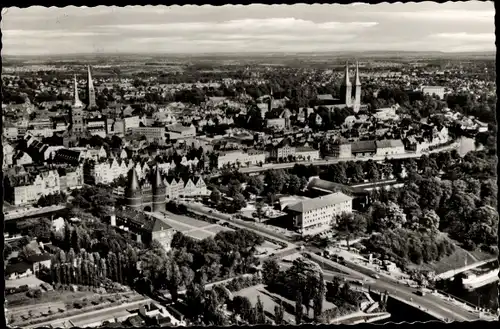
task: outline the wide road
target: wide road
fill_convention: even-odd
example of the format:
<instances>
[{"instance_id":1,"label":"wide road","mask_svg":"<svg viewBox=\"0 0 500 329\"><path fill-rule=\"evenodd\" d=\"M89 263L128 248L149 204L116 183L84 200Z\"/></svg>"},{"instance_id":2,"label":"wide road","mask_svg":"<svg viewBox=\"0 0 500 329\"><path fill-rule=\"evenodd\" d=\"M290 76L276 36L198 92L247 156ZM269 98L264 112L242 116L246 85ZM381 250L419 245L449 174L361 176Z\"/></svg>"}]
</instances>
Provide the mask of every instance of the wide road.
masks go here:
<instances>
[{"instance_id":1,"label":"wide road","mask_svg":"<svg viewBox=\"0 0 500 329\"><path fill-rule=\"evenodd\" d=\"M405 301L409 304L418 307L423 310L432 315L453 321L474 321L479 319L478 313L472 312L460 305L454 304L458 302L446 300L439 296L428 294L424 296L419 296L415 293L417 290L400 283L396 279L380 275L374 271L357 264L346 261L344 268L347 267L353 272L346 272L353 276L353 273L358 273L357 277L372 277L374 274L380 276L368 284L373 290L381 292L388 291L390 295L398 297ZM335 262L314 254L310 253L313 260L319 261L319 264L324 263L330 264Z\"/></svg>"},{"instance_id":2,"label":"wide road","mask_svg":"<svg viewBox=\"0 0 500 329\"><path fill-rule=\"evenodd\" d=\"M383 277L378 278L374 280L373 275L377 274L376 272L354 263L346 261L345 266L310 252L308 252L310 258L315 261L321 266L326 264L341 272L369 283L372 289L382 292L387 291L392 295L400 298L410 304L420 308L432 315L442 319L446 319L454 321L473 321L478 319L478 314L471 312L461 305L457 305L438 296L430 294L423 296L419 296L415 294L416 290L399 283L394 279ZM283 252L283 256L290 253L294 250L298 251L299 245L292 242L284 236L279 237L279 233L272 233L252 225L244 224L222 218L227 215L219 214L223 216L217 216L220 220L225 221L237 226L251 230L264 237L268 236L281 241L287 243L288 247ZM189 208L209 216L218 214L214 211L209 214L210 208L191 204L186 204ZM270 255L266 257L262 258L262 260L272 257L281 257L279 250L274 256ZM305 248L307 249L314 250L314 248Z\"/></svg>"}]
</instances>

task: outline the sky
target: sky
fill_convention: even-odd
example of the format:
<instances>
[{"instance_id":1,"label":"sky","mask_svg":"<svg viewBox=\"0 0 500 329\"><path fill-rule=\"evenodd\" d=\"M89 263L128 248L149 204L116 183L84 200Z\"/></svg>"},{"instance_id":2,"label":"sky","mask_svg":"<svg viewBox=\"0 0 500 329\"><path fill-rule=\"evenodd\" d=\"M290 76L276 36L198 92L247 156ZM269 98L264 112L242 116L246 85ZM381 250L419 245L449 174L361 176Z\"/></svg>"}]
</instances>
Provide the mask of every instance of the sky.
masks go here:
<instances>
[{"instance_id":1,"label":"sky","mask_svg":"<svg viewBox=\"0 0 500 329\"><path fill-rule=\"evenodd\" d=\"M171 54L235 53L361 51L433 51L458 52L495 51L494 3L490 2L471 1L440 4L431 2L369 5L365 4L337 5L333 4L313 5L300 4L294 5L206 6L172 6L82 7L48 8L37 6L22 9L14 7L2 9L3 18L1 22L3 50L2 55L41 55L104 53L109 54L132 53Z\"/></svg>"}]
</instances>

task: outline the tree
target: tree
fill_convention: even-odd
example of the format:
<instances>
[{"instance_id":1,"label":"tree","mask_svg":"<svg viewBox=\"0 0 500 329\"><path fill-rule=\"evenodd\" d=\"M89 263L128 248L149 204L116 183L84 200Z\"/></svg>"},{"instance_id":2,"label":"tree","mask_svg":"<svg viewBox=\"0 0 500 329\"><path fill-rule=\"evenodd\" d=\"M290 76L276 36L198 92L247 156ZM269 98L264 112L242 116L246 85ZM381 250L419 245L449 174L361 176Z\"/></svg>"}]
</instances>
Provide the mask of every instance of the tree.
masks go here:
<instances>
[{"instance_id":1,"label":"tree","mask_svg":"<svg viewBox=\"0 0 500 329\"><path fill-rule=\"evenodd\" d=\"M435 178L428 179L423 179L420 183L420 207L423 209L428 209L435 210L439 207L441 198L443 194L441 189L441 185L439 180Z\"/></svg>"},{"instance_id":2,"label":"tree","mask_svg":"<svg viewBox=\"0 0 500 329\"><path fill-rule=\"evenodd\" d=\"M221 195L220 191L216 188L214 188L210 196L211 201L216 204L219 204L221 200Z\"/></svg>"},{"instance_id":3,"label":"tree","mask_svg":"<svg viewBox=\"0 0 500 329\"><path fill-rule=\"evenodd\" d=\"M263 212L264 203L262 201L258 201L255 205L256 213L259 220L262 218Z\"/></svg>"},{"instance_id":4,"label":"tree","mask_svg":"<svg viewBox=\"0 0 500 329\"><path fill-rule=\"evenodd\" d=\"M78 229L76 227L74 231L73 229L71 243L73 249L77 252L79 252L81 248L81 242L80 233Z\"/></svg>"},{"instance_id":5,"label":"tree","mask_svg":"<svg viewBox=\"0 0 500 329\"><path fill-rule=\"evenodd\" d=\"M348 248L350 248L349 241L352 236L356 234L360 234L364 233L367 229L367 222L366 217L362 214L357 212L355 213L349 213L343 212L339 217L336 224L336 228L341 235L345 237Z\"/></svg>"},{"instance_id":6,"label":"tree","mask_svg":"<svg viewBox=\"0 0 500 329\"><path fill-rule=\"evenodd\" d=\"M281 170L270 170L266 172L265 177L265 182L270 193L276 194L281 192L285 183L285 173Z\"/></svg>"},{"instance_id":7,"label":"tree","mask_svg":"<svg viewBox=\"0 0 500 329\"><path fill-rule=\"evenodd\" d=\"M182 282L182 275L178 265L174 262L172 262L171 265L171 270L170 268L167 286L172 298L173 303L177 302L178 296L178 291L179 287Z\"/></svg>"},{"instance_id":8,"label":"tree","mask_svg":"<svg viewBox=\"0 0 500 329\"><path fill-rule=\"evenodd\" d=\"M251 193L256 195L260 195L264 189L264 183L260 177L256 176L251 176L253 177L250 177L247 183L247 187L246 189L248 193Z\"/></svg>"},{"instance_id":9,"label":"tree","mask_svg":"<svg viewBox=\"0 0 500 329\"><path fill-rule=\"evenodd\" d=\"M275 324L278 325L282 325L284 322L284 311L283 302L280 298L280 300L279 304L275 306L274 312L275 318Z\"/></svg>"},{"instance_id":10,"label":"tree","mask_svg":"<svg viewBox=\"0 0 500 329\"><path fill-rule=\"evenodd\" d=\"M256 320L256 324L265 324L265 318L264 307L262 302L259 295L258 297L257 295L257 302L255 306Z\"/></svg>"},{"instance_id":11,"label":"tree","mask_svg":"<svg viewBox=\"0 0 500 329\"><path fill-rule=\"evenodd\" d=\"M235 313L240 315L242 319L248 321L250 318L252 307L250 300L247 297L243 296L235 296L233 300L233 309Z\"/></svg>"},{"instance_id":12,"label":"tree","mask_svg":"<svg viewBox=\"0 0 500 329\"><path fill-rule=\"evenodd\" d=\"M296 295L295 314L295 319L296 325L298 325L302 323L303 312L302 295L302 294L299 290Z\"/></svg>"},{"instance_id":13,"label":"tree","mask_svg":"<svg viewBox=\"0 0 500 329\"><path fill-rule=\"evenodd\" d=\"M438 231L439 227L440 218L439 217L434 210L425 210L422 215L419 221L419 227L424 230L426 231L434 234Z\"/></svg>"},{"instance_id":14,"label":"tree","mask_svg":"<svg viewBox=\"0 0 500 329\"><path fill-rule=\"evenodd\" d=\"M313 298L314 308L314 318L317 319L320 317L323 312L323 304L324 298L326 291L323 274L320 272L315 293Z\"/></svg>"},{"instance_id":15,"label":"tree","mask_svg":"<svg viewBox=\"0 0 500 329\"><path fill-rule=\"evenodd\" d=\"M293 174L289 176L288 183L288 189L291 194L295 194L299 193L302 187L302 183L300 178L296 175L293 175Z\"/></svg>"},{"instance_id":16,"label":"tree","mask_svg":"<svg viewBox=\"0 0 500 329\"><path fill-rule=\"evenodd\" d=\"M242 208L246 207L246 200L242 194L240 193L238 193L233 196L233 201L234 207L238 210L240 210Z\"/></svg>"},{"instance_id":17,"label":"tree","mask_svg":"<svg viewBox=\"0 0 500 329\"><path fill-rule=\"evenodd\" d=\"M371 210L371 214L372 220L376 227L380 230L398 228L403 226L406 222L406 215L398 205L393 202L389 201L388 203L381 203L377 201L372 205Z\"/></svg>"},{"instance_id":18,"label":"tree","mask_svg":"<svg viewBox=\"0 0 500 329\"><path fill-rule=\"evenodd\" d=\"M276 260L277 259L272 258L264 261L263 266L263 280L266 285L271 285L276 282L277 282L278 277L280 274L280 267Z\"/></svg>"},{"instance_id":19,"label":"tree","mask_svg":"<svg viewBox=\"0 0 500 329\"><path fill-rule=\"evenodd\" d=\"M193 320L197 320L200 314L200 310L204 310L205 298L205 292L204 287L198 284L192 284L187 288L186 295L186 303L188 312L187 317Z\"/></svg>"}]
</instances>

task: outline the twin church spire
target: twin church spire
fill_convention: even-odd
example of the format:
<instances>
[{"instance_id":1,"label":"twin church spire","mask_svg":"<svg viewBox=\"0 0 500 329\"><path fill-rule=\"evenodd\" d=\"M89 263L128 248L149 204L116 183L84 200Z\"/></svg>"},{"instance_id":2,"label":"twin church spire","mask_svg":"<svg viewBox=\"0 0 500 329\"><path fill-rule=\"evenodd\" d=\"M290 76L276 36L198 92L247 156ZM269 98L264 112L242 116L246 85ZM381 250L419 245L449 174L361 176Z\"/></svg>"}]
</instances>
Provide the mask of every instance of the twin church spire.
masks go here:
<instances>
[{"instance_id":1,"label":"twin church spire","mask_svg":"<svg viewBox=\"0 0 500 329\"><path fill-rule=\"evenodd\" d=\"M360 108L361 96L361 85L359 73L359 66L356 61L355 82L355 94L352 98L352 84L350 79L349 70L349 66L348 62L346 62L344 78L342 82L341 91L341 95L344 101L344 104L349 107L353 107L354 112L358 112Z\"/></svg>"},{"instance_id":2,"label":"twin church spire","mask_svg":"<svg viewBox=\"0 0 500 329\"><path fill-rule=\"evenodd\" d=\"M87 104L86 104L88 108L93 108L97 107L96 102L95 91L91 74L90 67L88 65L87 82L86 94L87 100ZM74 77L74 102L73 107L78 108L80 108L84 106L84 105L79 98L78 93L78 87L76 75Z\"/></svg>"}]
</instances>

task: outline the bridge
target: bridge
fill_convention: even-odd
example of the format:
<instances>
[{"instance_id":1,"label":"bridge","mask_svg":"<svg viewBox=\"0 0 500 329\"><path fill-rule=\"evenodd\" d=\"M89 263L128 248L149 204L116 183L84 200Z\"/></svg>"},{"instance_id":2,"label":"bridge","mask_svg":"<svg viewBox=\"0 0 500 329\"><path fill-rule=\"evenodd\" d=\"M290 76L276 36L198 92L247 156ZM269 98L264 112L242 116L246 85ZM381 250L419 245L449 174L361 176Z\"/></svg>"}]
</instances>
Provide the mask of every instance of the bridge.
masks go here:
<instances>
[{"instance_id":1,"label":"bridge","mask_svg":"<svg viewBox=\"0 0 500 329\"><path fill-rule=\"evenodd\" d=\"M4 213L4 220L7 221L19 219L36 216L41 216L59 211L63 210L67 208L66 205L56 205L47 207L39 208L32 208L27 210L21 211L13 211L6 213Z\"/></svg>"}]
</instances>

